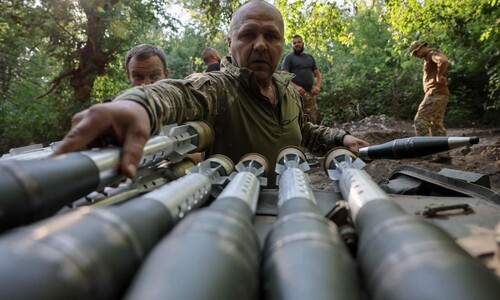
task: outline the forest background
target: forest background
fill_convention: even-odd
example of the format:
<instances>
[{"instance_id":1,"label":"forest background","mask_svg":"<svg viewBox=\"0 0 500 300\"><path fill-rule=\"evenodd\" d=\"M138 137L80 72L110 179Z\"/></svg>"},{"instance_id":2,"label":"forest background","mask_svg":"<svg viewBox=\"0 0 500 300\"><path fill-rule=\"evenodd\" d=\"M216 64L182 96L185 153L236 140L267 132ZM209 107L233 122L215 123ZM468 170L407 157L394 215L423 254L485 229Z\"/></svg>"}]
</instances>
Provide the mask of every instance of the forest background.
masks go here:
<instances>
[{"instance_id":1,"label":"forest background","mask_svg":"<svg viewBox=\"0 0 500 300\"><path fill-rule=\"evenodd\" d=\"M215 47L223 56L228 53L226 38L233 9L247 1L166 0L1 0L0 5L0 150L4 154L11 148L36 143L47 144L61 139L70 126L72 114L129 88L123 65L124 54L133 46L143 43L159 45L167 51L170 78L182 78L194 72L203 72L206 67L199 56L204 47ZM500 124L500 0L371 0L317 1L272 0L285 17L286 53L291 52L290 42L293 35L299 34L304 37L307 52L315 57L323 78L322 90L318 100L323 125L359 120L370 115L386 115L403 120L412 120L422 97L422 61L411 57L407 52L408 45L415 39L424 40L443 51L450 59L448 78L451 95L445 122L450 126L496 126Z\"/></svg>"}]
</instances>

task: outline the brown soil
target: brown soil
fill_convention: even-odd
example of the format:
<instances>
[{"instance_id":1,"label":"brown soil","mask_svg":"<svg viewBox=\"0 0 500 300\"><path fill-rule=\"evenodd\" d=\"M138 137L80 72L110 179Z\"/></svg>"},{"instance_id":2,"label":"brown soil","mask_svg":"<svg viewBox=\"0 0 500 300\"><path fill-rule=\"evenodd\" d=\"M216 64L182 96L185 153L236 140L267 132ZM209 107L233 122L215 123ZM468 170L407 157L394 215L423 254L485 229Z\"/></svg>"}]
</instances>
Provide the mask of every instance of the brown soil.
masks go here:
<instances>
[{"instance_id":1,"label":"brown soil","mask_svg":"<svg viewBox=\"0 0 500 300\"><path fill-rule=\"evenodd\" d=\"M421 158L394 160L384 159L374 160L368 163L364 168L372 177L376 183L387 179L398 166L409 165L435 172L445 168L478 173L489 176L491 189L496 192L500 192L500 128L447 128L447 135L459 137L464 136L478 136L480 139L479 144L473 146L468 149L464 147L456 149L450 151L453 160L451 164L438 164L430 162ZM354 122L342 124L334 124L335 127L342 128L351 132L351 134L368 142L372 145L381 144L388 142L395 139L414 136L413 126L411 122L403 121L398 121L383 115L368 117L358 122ZM332 185L331 181L325 174L321 166L313 168L310 172L311 181L314 189L325 190L332 190Z\"/></svg>"}]
</instances>

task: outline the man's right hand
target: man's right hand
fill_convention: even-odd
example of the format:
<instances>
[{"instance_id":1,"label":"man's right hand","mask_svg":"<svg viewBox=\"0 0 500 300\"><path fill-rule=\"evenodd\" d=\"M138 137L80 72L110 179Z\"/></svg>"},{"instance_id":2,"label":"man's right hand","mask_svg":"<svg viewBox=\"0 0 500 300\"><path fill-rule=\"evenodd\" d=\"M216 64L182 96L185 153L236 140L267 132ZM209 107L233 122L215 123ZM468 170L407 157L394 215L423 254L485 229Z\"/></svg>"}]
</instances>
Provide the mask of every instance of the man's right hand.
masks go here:
<instances>
[{"instance_id":1,"label":"man's right hand","mask_svg":"<svg viewBox=\"0 0 500 300\"><path fill-rule=\"evenodd\" d=\"M83 111L74 115L72 121L72 127L54 152L55 155L74 151L85 150L97 146L103 146L103 141L115 143L122 146L122 153L120 165L120 169L123 174L130 178L134 177L136 173L137 167L142 155L144 147L150 136L151 127L149 117L144 107L137 103L132 101L119 101L111 103L97 104Z\"/></svg>"},{"instance_id":2,"label":"man's right hand","mask_svg":"<svg viewBox=\"0 0 500 300\"><path fill-rule=\"evenodd\" d=\"M352 152L356 155L359 155L359 149L364 147L368 147L370 144L367 142L363 140L357 138L349 134L344 136L343 142L343 146L346 147Z\"/></svg>"},{"instance_id":3,"label":"man's right hand","mask_svg":"<svg viewBox=\"0 0 500 300\"><path fill-rule=\"evenodd\" d=\"M297 91L300 95L304 95L306 92L307 91L303 88L299 86L298 85Z\"/></svg>"},{"instance_id":4,"label":"man's right hand","mask_svg":"<svg viewBox=\"0 0 500 300\"><path fill-rule=\"evenodd\" d=\"M291 83L293 87L299 94L300 95L304 95L306 92L304 88L298 85L292 81Z\"/></svg>"}]
</instances>

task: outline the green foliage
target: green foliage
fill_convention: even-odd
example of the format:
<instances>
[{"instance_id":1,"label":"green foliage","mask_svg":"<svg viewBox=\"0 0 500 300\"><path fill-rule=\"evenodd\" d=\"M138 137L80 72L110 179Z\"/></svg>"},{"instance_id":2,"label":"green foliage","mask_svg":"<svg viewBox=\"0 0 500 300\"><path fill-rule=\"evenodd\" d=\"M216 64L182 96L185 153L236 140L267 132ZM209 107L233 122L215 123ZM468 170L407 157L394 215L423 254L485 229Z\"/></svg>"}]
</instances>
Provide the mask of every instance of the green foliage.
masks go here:
<instances>
[{"instance_id":1,"label":"green foliage","mask_svg":"<svg viewBox=\"0 0 500 300\"><path fill-rule=\"evenodd\" d=\"M199 72L203 72L206 68L206 66L201 58L201 52L207 47L212 47L218 50L220 55L224 55L228 52L224 48L222 39L214 39L210 42L205 36L198 34L194 28L187 28L180 36L171 38L164 46L164 48L168 54L170 78L183 78L192 73Z\"/></svg>"},{"instance_id":2,"label":"green foliage","mask_svg":"<svg viewBox=\"0 0 500 300\"><path fill-rule=\"evenodd\" d=\"M462 122L461 116L471 113L472 119L478 119L490 123L499 123L498 118L492 119L488 116L497 114L500 110L500 77L499 56L500 30L498 24L500 16L500 2L493 0L453 1L447 0L420 1L412 0L401 1L392 0L386 1L387 12L382 16L389 26L394 42L393 53L404 53L410 42L415 39L427 40L430 46L437 47L444 51L449 58L451 63L448 73L450 91L452 95L450 103L447 121L454 122L455 119Z\"/></svg>"},{"instance_id":3,"label":"green foliage","mask_svg":"<svg viewBox=\"0 0 500 300\"><path fill-rule=\"evenodd\" d=\"M335 62L324 75L326 85L322 84L323 90L318 100L322 112L325 117L323 123L327 125L332 121L343 122L361 118L374 114L390 114L398 117L400 105L394 95L393 86L394 74L398 73L397 64L393 61L387 59L386 49L390 44L390 37L385 24L378 22L378 16L368 9L360 10L356 15L350 17L350 25L348 29L352 37L349 44L336 43L332 55ZM328 111L332 112L334 116L328 116Z\"/></svg>"},{"instance_id":4,"label":"green foliage","mask_svg":"<svg viewBox=\"0 0 500 300\"><path fill-rule=\"evenodd\" d=\"M235 9L248 1L244 0L234 0L230 1L224 0L177 0L172 1L190 11L190 16L193 21L192 25L196 27L201 35L205 36L209 39L215 39L220 38L220 32L228 32L228 26L232 17L232 15Z\"/></svg>"},{"instance_id":5,"label":"green foliage","mask_svg":"<svg viewBox=\"0 0 500 300\"><path fill-rule=\"evenodd\" d=\"M421 83L422 77L422 62L409 56L406 50L412 40L421 39L428 41L431 46L439 45L449 58L451 63L448 74L451 97L446 122L452 125L463 122L465 117L492 124L498 124L498 118L491 118L499 112L499 87L500 79L498 59L499 29L499 2L490 0L461 1L439 0L372 1L369 8L364 1L345 1L343 7L332 1L302 1L282 0L275 3L284 12L288 38L297 32L305 37L308 51L315 56L323 76L322 93L317 97L324 124L329 125L332 121L343 122L374 114L385 114L404 119L412 119L423 96ZM315 11L319 8L331 17L326 23Z\"/></svg>"},{"instance_id":6,"label":"green foliage","mask_svg":"<svg viewBox=\"0 0 500 300\"><path fill-rule=\"evenodd\" d=\"M121 60L116 60L111 63L106 74L102 76L97 77L93 87L91 96L92 100L92 103L100 103L106 99L114 97L122 91L126 89L130 88L130 83L128 82L124 64L124 59L119 59ZM121 56L124 57L125 53Z\"/></svg>"},{"instance_id":7,"label":"green foliage","mask_svg":"<svg viewBox=\"0 0 500 300\"><path fill-rule=\"evenodd\" d=\"M285 22L285 40L290 43L293 36L297 34L302 36L309 49L315 52L321 52L328 63L333 63L333 58L330 53L334 50L335 43L345 44L349 43L349 36L347 30L347 25L342 17L344 12L336 6L336 1L297 1L277 0L275 3L276 7L281 11Z\"/></svg>"},{"instance_id":8,"label":"green foliage","mask_svg":"<svg viewBox=\"0 0 500 300\"><path fill-rule=\"evenodd\" d=\"M123 89L125 85L119 70L114 69L108 73L108 65L117 66L116 60L130 48L140 43L154 43L159 40L164 40L163 31L177 24L163 8L166 1L162 0L142 1L123 1L83 0L79 1L59 0L33 1L14 0L0 2L0 90L0 137L2 149L18 146L32 142L50 143L55 136L59 137L69 128L71 115L83 108ZM97 78L102 75L106 76L94 85ZM40 122L40 126L35 126L36 122ZM76 99L83 103L75 103ZM46 129L52 127L52 132Z\"/></svg>"}]
</instances>

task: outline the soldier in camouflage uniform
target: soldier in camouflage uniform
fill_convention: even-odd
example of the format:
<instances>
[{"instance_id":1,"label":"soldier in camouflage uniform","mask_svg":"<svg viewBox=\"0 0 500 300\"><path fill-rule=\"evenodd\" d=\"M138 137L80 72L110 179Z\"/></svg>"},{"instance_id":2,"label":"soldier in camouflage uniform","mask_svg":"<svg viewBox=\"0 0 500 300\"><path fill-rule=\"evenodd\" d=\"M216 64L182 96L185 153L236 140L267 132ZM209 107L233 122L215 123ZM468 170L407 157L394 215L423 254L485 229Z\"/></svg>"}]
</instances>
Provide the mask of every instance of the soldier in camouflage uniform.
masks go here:
<instances>
[{"instance_id":1,"label":"soldier in camouflage uniform","mask_svg":"<svg viewBox=\"0 0 500 300\"><path fill-rule=\"evenodd\" d=\"M415 131L417 136L446 136L446 130L444 126L444 118L449 96L446 74L448 63L447 57L437 49L428 47L426 42L414 41L409 48L411 55L424 60L423 75L423 85L425 96L423 100L420 104L414 120ZM432 162L443 163L451 163L451 158L449 152L441 152L434 158L430 157Z\"/></svg>"},{"instance_id":2,"label":"soldier in camouflage uniform","mask_svg":"<svg viewBox=\"0 0 500 300\"><path fill-rule=\"evenodd\" d=\"M194 74L182 80L168 79L130 89L122 93L111 103L96 105L74 116L72 128L58 147L56 154L84 149L104 135L113 138L122 146L121 170L126 176L133 177L144 146L151 134L157 134L163 124L180 123L188 121L205 120L215 128L215 139L208 154L224 154L237 163L242 156L251 152L259 153L266 157L273 171L277 154L284 147L301 145L320 155L336 146L344 146L357 153L359 148L369 146L366 142L356 138L341 130L315 125L305 120L301 109L299 96L290 84L291 75L276 71L284 46L284 23L281 15L275 7L263 1L253 1L242 6L234 12L228 40L231 55L222 60L221 72ZM269 172L269 186L274 187L275 173Z\"/></svg>"}]
</instances>

